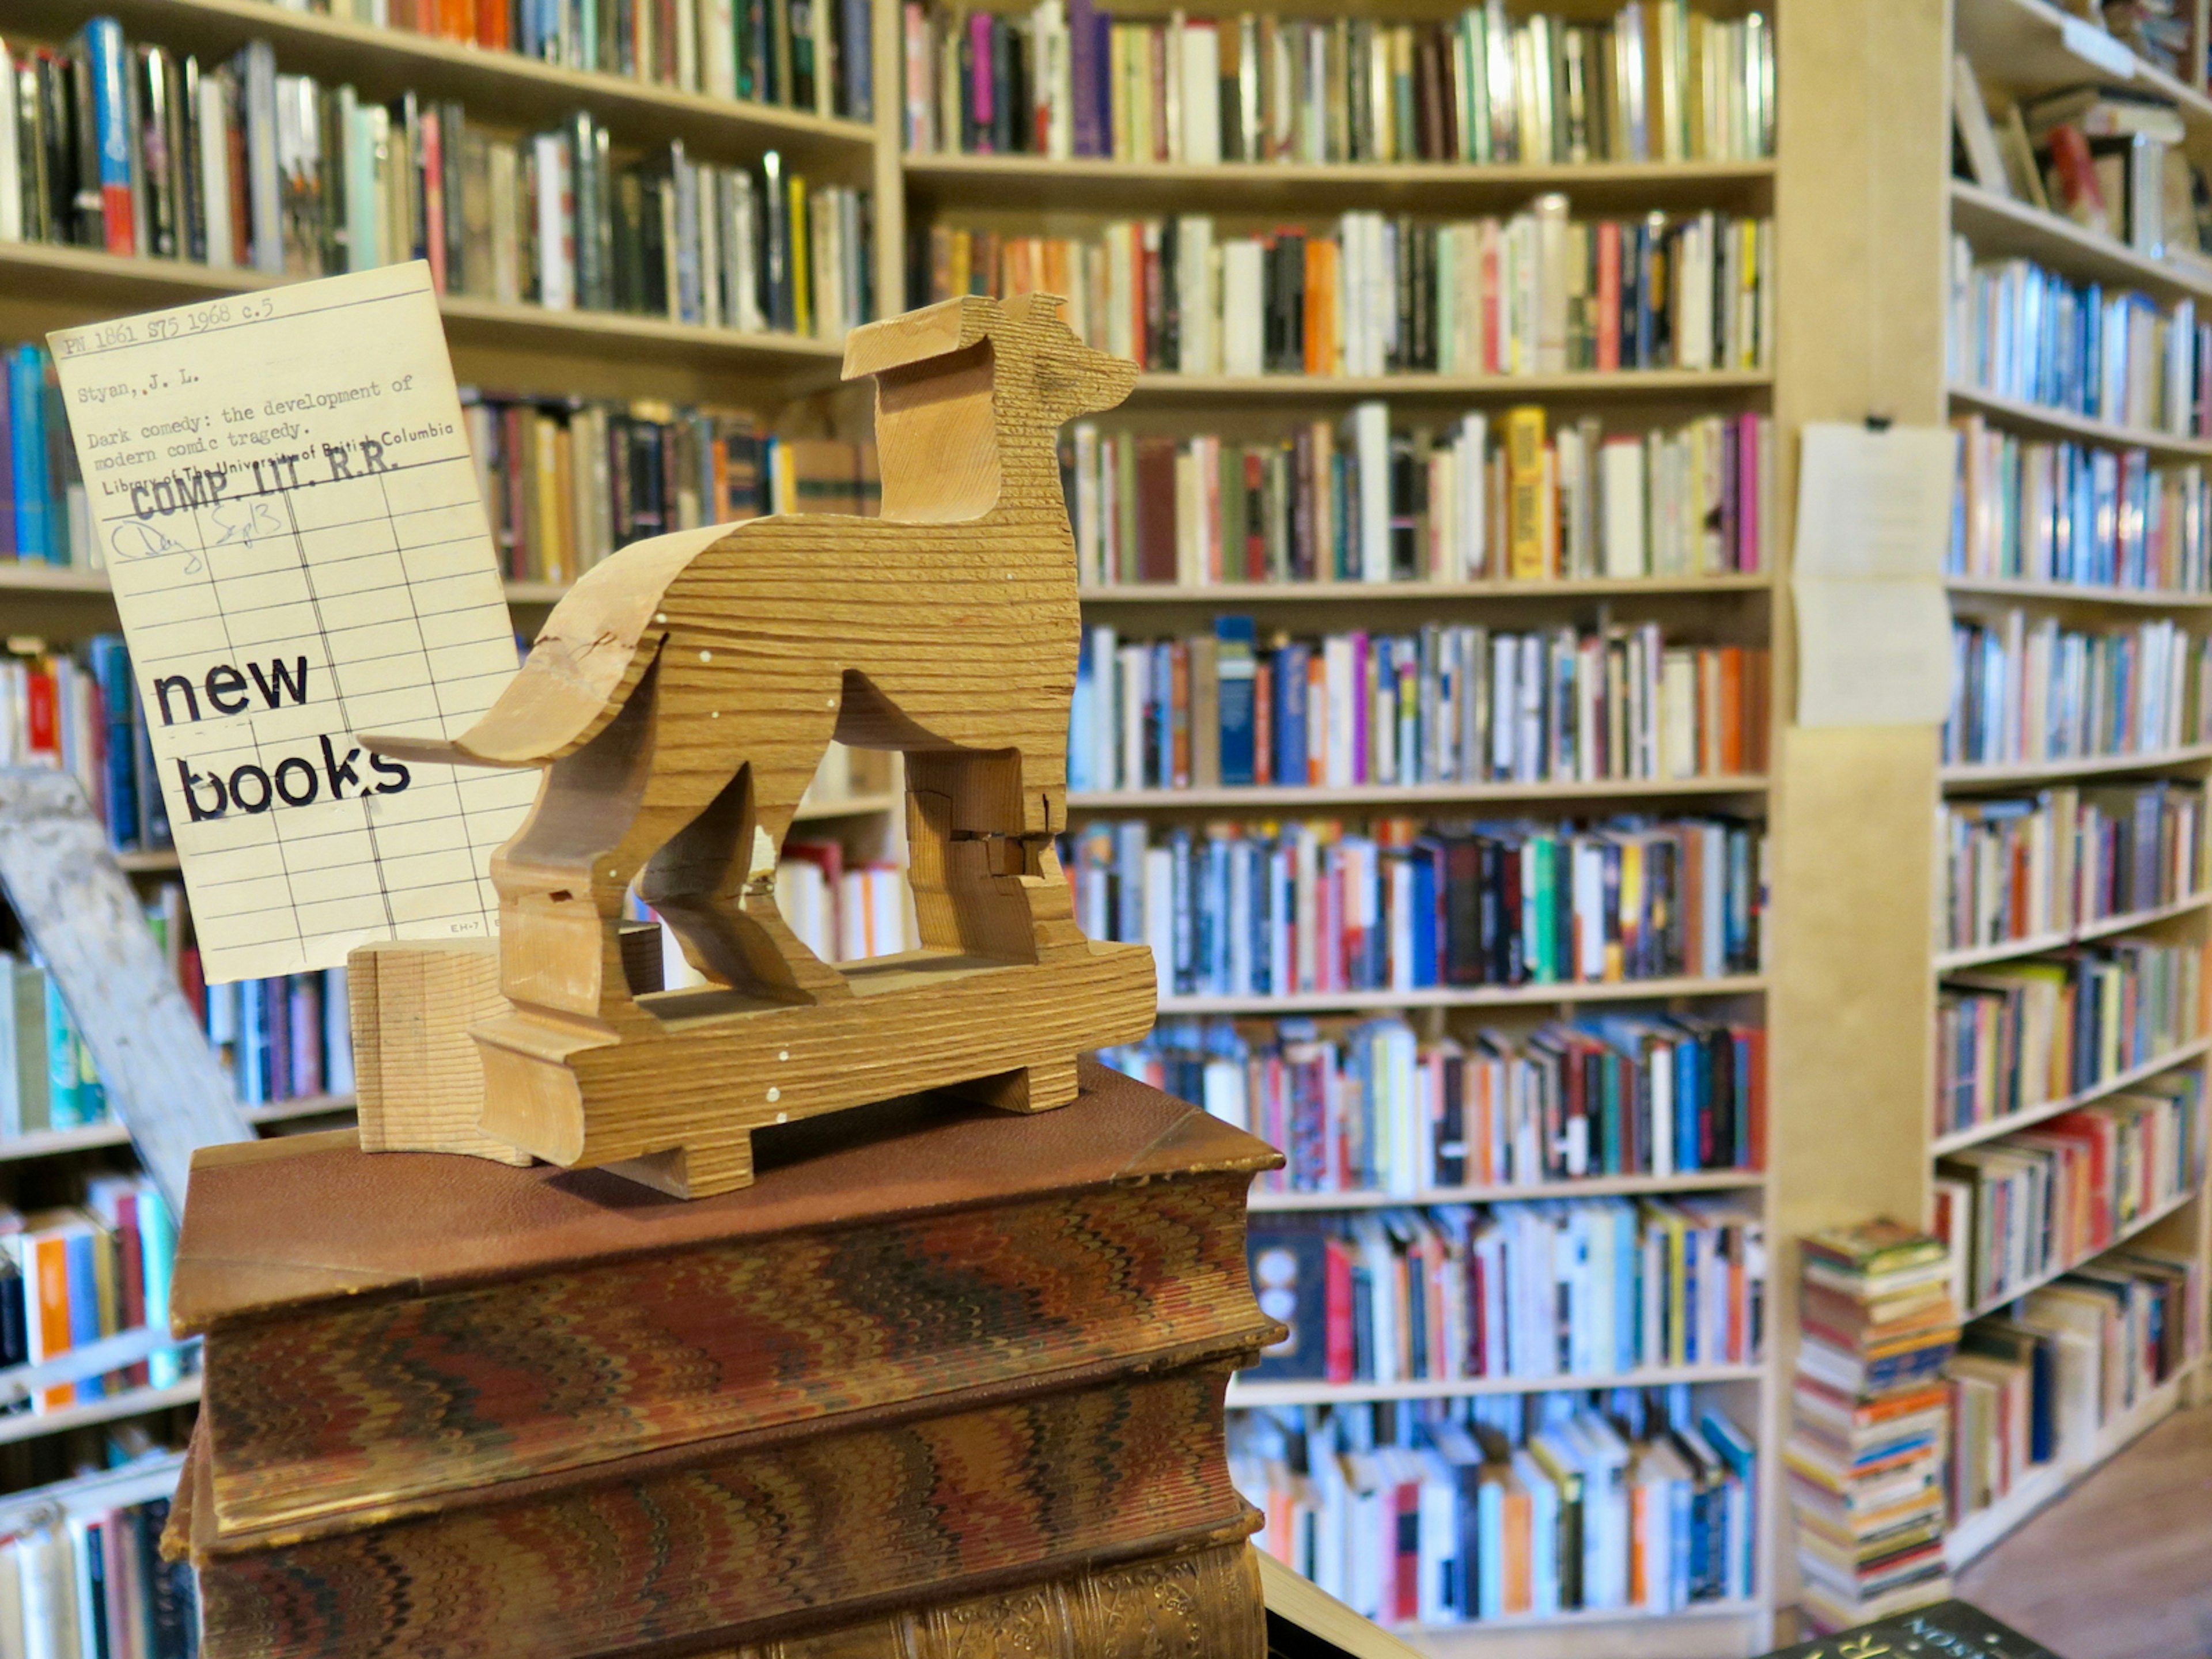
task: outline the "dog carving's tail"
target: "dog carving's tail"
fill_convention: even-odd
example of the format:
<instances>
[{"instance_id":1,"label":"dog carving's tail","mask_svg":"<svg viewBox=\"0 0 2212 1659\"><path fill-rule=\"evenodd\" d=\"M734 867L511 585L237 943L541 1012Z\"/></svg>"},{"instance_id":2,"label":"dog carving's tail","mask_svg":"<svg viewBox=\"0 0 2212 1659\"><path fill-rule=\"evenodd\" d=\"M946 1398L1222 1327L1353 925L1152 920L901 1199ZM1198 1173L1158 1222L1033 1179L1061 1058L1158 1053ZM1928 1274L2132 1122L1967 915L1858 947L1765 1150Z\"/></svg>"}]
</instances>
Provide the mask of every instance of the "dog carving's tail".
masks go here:
<instances>
[{"instance_id":1,"label":"dog carving's tail","mask_svg":"<svg viewBox=\"0 0 2212 1659\"><path fill-rule=\"evenodd\" d=\"M684 531L631 544L583 575L554 607L522 667L491 707L465 732L451 740L392 733L362 733L358 740L373 752L403 760L438 764L512 768L542 767L568 757L598 736L621 711L656 657L668 630L668 615L661 609L668 586L697 555L732 531L727 525Z\"/></svg>"}]
</instances>

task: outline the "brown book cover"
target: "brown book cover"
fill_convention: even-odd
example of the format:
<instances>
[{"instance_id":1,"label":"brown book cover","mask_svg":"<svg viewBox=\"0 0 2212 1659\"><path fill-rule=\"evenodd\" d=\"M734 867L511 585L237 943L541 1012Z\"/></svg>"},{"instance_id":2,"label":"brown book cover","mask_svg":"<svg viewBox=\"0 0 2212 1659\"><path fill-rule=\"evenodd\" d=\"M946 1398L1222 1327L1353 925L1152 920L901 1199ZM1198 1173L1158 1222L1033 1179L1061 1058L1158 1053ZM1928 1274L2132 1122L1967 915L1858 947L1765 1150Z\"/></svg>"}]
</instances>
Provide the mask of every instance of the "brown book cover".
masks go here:
<instances>
[{"instance_id":1,"label":"brown book cover","mask_svg":"<svg viewBox=\"0 0 2212 1659\"><path fill-rule=\"evenodd\" d=\"M179 1328L204 1334L210 1537L361 1526L484 1489L703 1444L920 1413L1107 1373L1259 1347L1275 1334L1252 1298L1243 1257L1244 1199L1251 1174L1280 1161L1272 1150L1183 1102L1088 1062L1076 1103L1029 1118L928 1097L892 1102L763 1133L754 1187L690 1203L665 1198L606 1172L521 1169L439 1154L362 1154L349 1133L205 1150L196 1160L177 1260L173 1305Z\"/></svg>"},{"instance_id":2,"label":"brown book cover","mask_svg":"<svg viewBox=\"0 0 2212 1659\"><path fill-rule=\"evenodd\" d=\"M1178 577L1175 465L1178 442L1170 437L1143 436L1136 440L1135 479L1137 538L1139 559L1138 580L1173 584Z\"/></svg>"},{"instance_id":3,"label":"brown book cover","mask_svg":"<svg viewBox=\"0 0 2212 1659\"><path fill-rule=\"evenodd\" d=\"M203 1483L189 1504L208 1659L332 1659L396 1652L422 1659L579 1659L625 1652L692 1653L1164 1554L1240 1543L1259 1522L1229 1480L1224 1441L1223 1398L1232 1362L1189 1366L851 1432L813 1432L722 1453L642 1460L589 1483L544 1479L495 1502L466 1504L396 1523L231 1554L208 1535L207 1443L198 1443L185 1479Z\"/></svg>"},{"instance_id":4,"label":"brown book cover","mask_svg":"<svg viewBox=\"0 0 2212 1659\"><path fill-rule=\"evenodd\" d=\"M1014 1589L894 1613L861 1625L713 1651L701 1659L978 1659L979 1655L1018 1654L1033 1659L1160 1659L1161 1656L1204 1654L1210 1659L1259 1659L1264 1650L1266 1614L1257 1552L1243 1545L1228 1545L1129 1561Z\"/></svg>"}]
</instances>

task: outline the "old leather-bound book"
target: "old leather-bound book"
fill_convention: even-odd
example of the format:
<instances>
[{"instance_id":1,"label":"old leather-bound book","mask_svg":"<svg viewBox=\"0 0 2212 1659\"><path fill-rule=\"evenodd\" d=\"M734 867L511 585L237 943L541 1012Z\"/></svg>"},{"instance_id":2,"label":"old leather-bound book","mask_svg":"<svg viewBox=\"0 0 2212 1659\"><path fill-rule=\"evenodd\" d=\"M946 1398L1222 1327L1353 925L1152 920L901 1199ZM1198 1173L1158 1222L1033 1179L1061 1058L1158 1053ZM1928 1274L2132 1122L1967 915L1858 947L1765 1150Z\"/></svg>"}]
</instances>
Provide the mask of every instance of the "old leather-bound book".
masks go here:
<instances>
[{"instance_id":1,"label":"old leather-bound book","mask_svg":"<svg viewBox=\"0 0 2212 1659\"><path fill-rule=\"evenodd\" d=\"M201 1568L210 1657L367 1653L576 1656L757 1643L1134 1562L1235 1545L1255 1521L1226 1478L1221 1406L1228 1373L1280 1333L1253 1302L1243 1254L1246 1185L1276 1154L1190 1106L1089 1066L1076 1103L1029 1119L933 1100L894 1103L762 1136L759 1181L728 1196L680 1203L602 1173L525 1170L433 1154L362 1155L343 1136L204 1152L195 1167L176 1271L179 1322L206 1335L206 1401L171 1540Z\"/></svg>"},{"instance_id":2,"label":"old leather-bound book","mask_svg":"<svg viewBox=\"0 0 2212 1659\"><path fill-rule=\"evenodd\" d=\"M836 1624L1178 1553L1240 1545L1258 1520L1229 1481L1222 1438L1226 1361L1058 1389L890 1424L798 1432L740 1447L684 1448L575 1476L526 1480L483 1499L462 1494L436 1512L286 1545L212 1539L206 1531L205 1455L192 1460L191 1545L203 1604L203 1652L211 1659L327 1659L407 1653L413 1659L593 1659L617 1653L752 1644Z\"/></svg>"}]
</instances>

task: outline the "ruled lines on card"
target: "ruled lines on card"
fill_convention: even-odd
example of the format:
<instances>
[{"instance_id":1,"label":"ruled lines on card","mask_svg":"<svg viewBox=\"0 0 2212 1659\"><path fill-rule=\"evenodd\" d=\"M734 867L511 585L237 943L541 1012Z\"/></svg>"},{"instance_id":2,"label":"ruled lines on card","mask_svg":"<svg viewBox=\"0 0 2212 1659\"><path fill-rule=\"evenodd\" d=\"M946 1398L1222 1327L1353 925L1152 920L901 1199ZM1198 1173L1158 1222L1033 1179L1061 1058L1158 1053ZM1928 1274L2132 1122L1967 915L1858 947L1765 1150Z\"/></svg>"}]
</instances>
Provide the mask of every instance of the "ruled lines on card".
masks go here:
<instances>
[{"instance_id":1,"label":"ruled lines on card","mask_svg":"<svg viewBox=\"0 0 2212 1659\"><path fill-rule=\"evenodd\" d=\"M367 730L446 736L489 708L515 671L515 647L427 269L418 264L380 270L54 335L55 356L102 549L127 636L148 732L210 980L257 977L337 965L353 945L375 939L482 936L496 924L487 864L534 798L537 775L456 770L372 757L354 738Z\"/></svg>"}]
</instances>

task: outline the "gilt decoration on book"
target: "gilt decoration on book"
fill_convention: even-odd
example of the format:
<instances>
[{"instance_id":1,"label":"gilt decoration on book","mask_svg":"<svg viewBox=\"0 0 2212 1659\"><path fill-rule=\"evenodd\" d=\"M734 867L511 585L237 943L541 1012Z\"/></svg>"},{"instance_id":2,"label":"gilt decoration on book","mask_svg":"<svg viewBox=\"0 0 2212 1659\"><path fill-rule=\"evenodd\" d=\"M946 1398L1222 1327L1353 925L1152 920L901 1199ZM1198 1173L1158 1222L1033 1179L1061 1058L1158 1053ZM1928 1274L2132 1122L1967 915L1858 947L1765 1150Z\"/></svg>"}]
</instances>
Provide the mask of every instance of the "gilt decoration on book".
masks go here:
<instances>
[{"instance_id":1,"label":"gilt decoration on book","mask_svg":"<svg viewBox=\"0 0 2212 1659\"><path fill-rule=\"evenodd\" d=\"M592 568L554 610L520 676L475 725L447 742L402 734L364 739L386 762L544 769L538 807L492 863L501 900L501 990L512 1007L474 1027L484 1065L483 1131L515 1148L565 1165L619 1164L633 1177L688 1197L748 1184L753 1129L926 1087L957 1088L1012 1111L1038 1111L1073 1098L1077 1052L1141 1036L1152 1017L1153 972L1140 945L1095 945L1079 932L1053 838L1066 830L1066 740L1079 645L1074 547L1060 483L1054 436L1063 421L1116 405L1134 385L1135 367L1081 343L1061 320L1058 299L1036 293L1004 303L969 296L853 332L846 373L876 377L882 516L794 514L649 538ZM840 972L804 945L775 907L776 858L801 796L831 740L906 753L911 872L922 949ZM667 992L623 955L623 906L632 884L674 932L704 988Z\"/></svg>"}]
</instances>

